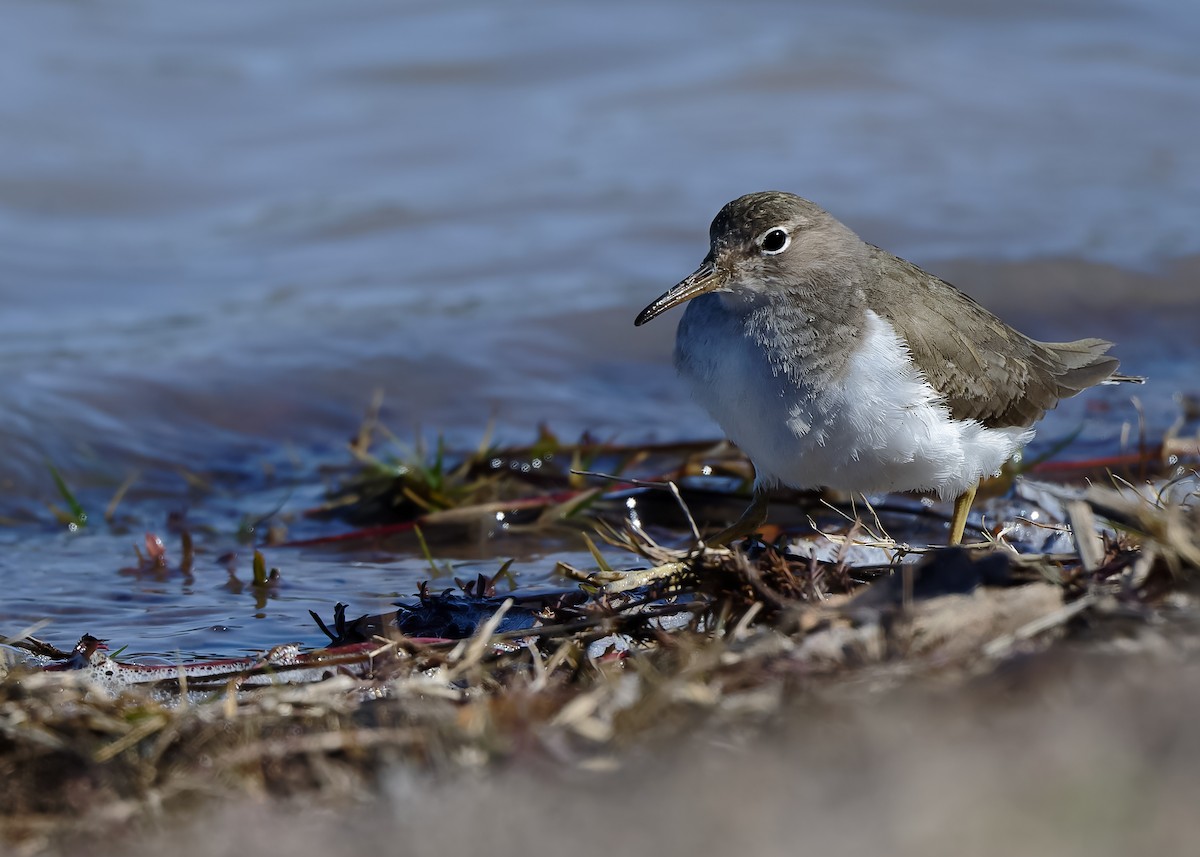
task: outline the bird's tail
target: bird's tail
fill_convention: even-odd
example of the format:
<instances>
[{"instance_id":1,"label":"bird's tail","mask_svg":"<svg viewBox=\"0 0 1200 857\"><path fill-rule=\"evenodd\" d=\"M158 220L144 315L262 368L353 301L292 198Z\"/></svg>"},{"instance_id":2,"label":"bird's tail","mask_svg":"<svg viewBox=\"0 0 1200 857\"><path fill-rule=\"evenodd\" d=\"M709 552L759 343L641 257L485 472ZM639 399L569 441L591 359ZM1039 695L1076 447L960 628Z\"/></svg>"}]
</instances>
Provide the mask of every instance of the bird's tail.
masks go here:
<instances>
[{"instance_id":1,"label":"bird's tail","mask_svg":"<svg viewBox=\"0 0 1200 857\"><path fill-rule=\"evenodd\" d=\"M1072 395L1094 385L1126 382L1135 383L1145 383L1144 377L1117 374L1119 363L1118 359L1105 353L1112 347L1112 343L1101 339L1091 338L1063 343L1045 343L1061 367L1054 377L1060 388L1060 395Z\"/></svg>"}]
</instances>

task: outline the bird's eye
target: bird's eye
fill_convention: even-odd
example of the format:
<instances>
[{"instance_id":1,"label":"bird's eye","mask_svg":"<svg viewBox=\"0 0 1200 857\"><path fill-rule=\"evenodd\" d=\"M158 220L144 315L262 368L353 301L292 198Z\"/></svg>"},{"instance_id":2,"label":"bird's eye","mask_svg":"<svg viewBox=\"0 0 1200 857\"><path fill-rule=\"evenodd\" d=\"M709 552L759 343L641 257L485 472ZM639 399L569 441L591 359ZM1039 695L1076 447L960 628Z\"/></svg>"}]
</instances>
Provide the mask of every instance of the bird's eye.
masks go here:
<instances>
[{"instance_id":1,"label":"bird's eye","mask_svg":"<svg viewBox=\"0 0 1200 857\"><path fill-rule=\"evenodd\" d=\"M774 255L782 252L790 245L790 236L786 230L777 227L769 230L763 235L758 244L765 255Z\"/></svg>"}]
</instances>

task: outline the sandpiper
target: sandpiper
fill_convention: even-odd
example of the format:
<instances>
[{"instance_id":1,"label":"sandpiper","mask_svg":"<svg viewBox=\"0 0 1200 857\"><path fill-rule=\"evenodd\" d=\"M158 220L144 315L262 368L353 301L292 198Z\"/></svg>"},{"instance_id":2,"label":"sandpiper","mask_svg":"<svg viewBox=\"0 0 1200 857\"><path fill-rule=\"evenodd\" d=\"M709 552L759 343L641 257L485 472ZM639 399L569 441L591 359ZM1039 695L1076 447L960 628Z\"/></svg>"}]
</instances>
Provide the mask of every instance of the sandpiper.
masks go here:
<instances>
[{"instance_id":1,"label":"sandpiper","mask_svg":"<svg viewBox=\"0 0 1200 857\"><path fill-rule=\"evenodd\" d=\"M771 191L745 195L725 205L710 225L710 251L696 271L647 306L634 321L639 326L678 304L689 302L676 334L675 364L694 394L755 466L754 500L740 520L716 538L724 542L754 532L766 518L768 489L780 483L799 489L825 487L860 493L921 490L955 502L948 543L959 544L979 481L994 474L1034 436L1033 424L1061 400L1099 383L1141 379L1115 375L1119 360L1106 354L1112 343L1095 338L1063 343L1038 342L1016 331L952 285L866 242L819 206L793 194Z\"/></svg>"}]
</instances>

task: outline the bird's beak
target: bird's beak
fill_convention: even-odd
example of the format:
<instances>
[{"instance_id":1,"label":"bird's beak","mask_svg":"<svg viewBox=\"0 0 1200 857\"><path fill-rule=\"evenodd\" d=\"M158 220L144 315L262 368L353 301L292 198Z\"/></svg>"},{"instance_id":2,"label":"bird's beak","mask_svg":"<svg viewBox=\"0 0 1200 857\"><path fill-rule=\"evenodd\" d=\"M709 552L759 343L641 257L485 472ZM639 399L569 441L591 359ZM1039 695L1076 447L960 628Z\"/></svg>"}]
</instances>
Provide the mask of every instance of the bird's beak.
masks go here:
<instances>
[{"instance_id":1,"label":"bird's beak","mask_svg":"<svg viewBox=\"0 0 1200 857\"><path fill-rule=\"evenodd\" d=\"M634 322L636 327L648 322L662 313L697 296L718 290L725 286L729 280L729 274L717 267L711 258L707 258L697 270L658 298L639 313Z\"/></svg>"}]
</instances>

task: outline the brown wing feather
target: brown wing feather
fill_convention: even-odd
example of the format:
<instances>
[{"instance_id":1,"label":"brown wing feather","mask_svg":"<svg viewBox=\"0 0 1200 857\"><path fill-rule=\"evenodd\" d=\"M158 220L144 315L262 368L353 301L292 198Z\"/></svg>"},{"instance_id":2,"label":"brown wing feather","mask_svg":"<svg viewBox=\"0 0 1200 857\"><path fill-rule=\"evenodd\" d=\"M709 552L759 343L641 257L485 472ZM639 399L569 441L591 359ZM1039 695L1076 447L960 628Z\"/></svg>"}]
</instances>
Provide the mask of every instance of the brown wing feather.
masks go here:
<instances>
[{"instance_id":1,"label":"brown wing feather","mask_svg":"<svg viewBox=\"0 0 1200 857\"><path fill-rule=\"evenodd\" d=\"M1111 377L1118 367L1117 359L1105 354L1112 344L1096 338L1064 343L1045 343L1030 339L1011 328L964 293L906 261L872 247L880 275L868 289L868 303L889 320L908 344L913 359L935 389L942 393L953 418L974 419L992 428L1030 425L1062 400ZM906 309L902 316L894 311L899 307Z\"/></svg>"}]
</instances>

